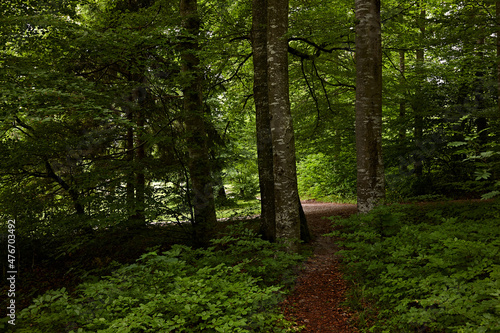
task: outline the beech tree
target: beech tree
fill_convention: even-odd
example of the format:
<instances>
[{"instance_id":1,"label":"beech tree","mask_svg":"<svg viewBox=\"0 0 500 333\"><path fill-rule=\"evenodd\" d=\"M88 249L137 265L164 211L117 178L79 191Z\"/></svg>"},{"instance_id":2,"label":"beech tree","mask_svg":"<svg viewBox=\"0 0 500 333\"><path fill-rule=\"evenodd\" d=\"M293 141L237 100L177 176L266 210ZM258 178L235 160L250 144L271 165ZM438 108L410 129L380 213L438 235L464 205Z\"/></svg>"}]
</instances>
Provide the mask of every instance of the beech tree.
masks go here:
<instances>
[{"instance_id":1,"label":"beech tree","mask_svg":"<svg viewBox=\"0 0 500 333\"><path fill-rule=\"evenodd\" d=\"M299 201L297 185L295 150L294 133L290 107L289 94L288 67L288 42L286 34L288 27L288 0L268 0L267 6L268 12L268 46L267 44L269 107L271 118L271 130L273 143L274 167L275 206L276 216L276 236L278 240L287 243L290 250L295 252L298 248L298 241L300 237L300 224Z\"/></svg>"},{"instance_id":2,"label":"beech tree","mask_svg":"<svg viewBox=\"0 0 500 333\"><path fill-rule=\"evenodd\" d=\"M357 23L356 28L356 136L357 162L357 187L358 209L359 213L367 213L385 198L385 184L382 151L382 59L381 36L380 7L380 0L355 0L355 6Z\"/></svg>"},{"instance_id":3,"label":"beech tree","mask_svg":"<svg viewBox=\"0 0 500 333\"><path fill-rule=\"evenodd\" d=\"M268 68L270 60L268 56L268 22L268 9L266 0L253 0L252 23L252 45L254 65L254 71L253 86L256 115L256 125L259 181L261 197L261 232L264 238L275 242L277 230L275 190L282 191L275 188L275 174L273 158L273 138L271 126L271 117L269 105L269 96L271 91L269 88L270 80ZM297 197L300 220L300 239L305 242L310 241L310 235L306 217L303 211L298 194ZM287 41L288 52L291 49ZM293 162L291 159L285 163Z\"/></svg>"},{"instance_id":4,"label":"beech tree","mask_svg":"<svg viewBox=\"0 0 500 333\"><path fill-rule=\"evenodd\" d=\"M271 241L276 241L275 201L274 188L273 155L273 145L271 129L271 121L269 105L268 73L267 33L268 16L267 13L267 0L253 0L252 9L252 43L254 75L253 84L253 89L256 113L256 129L260 193L261 199L261 225L260 230L264 238Z\"/></svg>"},{"instance_id":5,"label":"beech tree","mask_svg":"<svg viewBox=\"0 0 500 333\"><path fill-rule=\"evenodd\" d=\"M213 191L213 186L209 153L209 146L206 119L207 113L203 101L203 74L200 65L200 60L198 55L199 47L196 39L199 33L200 23L197 8L197 0L180 0L180 12L182 20L182 26L185 31L182 37L181 56L182 63L181 71L184 76L183 93L186 132L189 155L189 170L193 196L194 219L193 223L194 231L194 240L202 245L207 245L213 232L216 221L215 205Z\"/></svg>"},{"instance_id":6,"label":"beech tree","mask_svg":"<svg viewBox=\"0 0 500 333\"><path fill-rule=\"evenodd\" d=\"M394 200L426 194L459 196L494 192L500 170L498 140L499 43L498 2L453 2L425 1L383 1L383 50L380 46L380 4L376 1L356 1L356 12L348 0L337 1L335 6L322 0L291 1L290 12L286 1L253 0L253 15L248 1L91 0L77 6L78 1L26 1L11 0L1 4L2 24L0 28L1 135L0 188L0 214L18 216L31 231L46 227L56 231L117 226L145 225L153 221L194 221L194 238L205 244L215 222L213 186L233 185L225 205L240 198L251 199L257 194L257 164L260 169L262 232L267 239L298 239L299 198L296 190L295 149L298 157L300 194L334 200L355 199L357 178L360 211L368 211L383 199L385 172L388 198ZM382 74L385 99L381 103ZM353 133L356 114L357 140ZM381 140L382 106L384 126ZM382 144L386 158L382 164Z\"/></svg>"},{"instance_id":7,"label":"beech tree","mask_svg":"<svg viewBox=\"0 0 500 333\"><path fill-rule=\"evenodd\" d=\"M422 177L423 167L422 163L423 157L422 152L421 154L424 120L424 112L425 112L423 103L424 97L422 91L423 83L425 79L424 74L425 53L423 47L423 42L425 34L425 25L426 13L422 6L422 2L418 0L417 6L420 12L418 13L416 25L417 25L420 32L419 38L420 40L420 46L416 51L416 68L418 79L422 82L418 86L413 99L414 125L414 134L416 150L414 166L414 172L417 177Z\"/></svg>"}]
</instances>

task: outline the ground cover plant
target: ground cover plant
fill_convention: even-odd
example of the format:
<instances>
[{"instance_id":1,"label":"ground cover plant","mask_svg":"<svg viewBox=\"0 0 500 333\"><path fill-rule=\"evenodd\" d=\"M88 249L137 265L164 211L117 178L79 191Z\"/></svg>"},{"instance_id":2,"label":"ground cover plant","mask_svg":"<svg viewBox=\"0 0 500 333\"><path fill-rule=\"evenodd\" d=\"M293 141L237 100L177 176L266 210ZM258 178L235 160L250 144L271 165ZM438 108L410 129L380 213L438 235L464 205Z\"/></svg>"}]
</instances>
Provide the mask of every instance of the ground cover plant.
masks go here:
<instances>
[{"instance_id":1,"label":"ground cover plant","mask_svg":"<svg viewBox=\"0 0 500 333\"><path fill-rule=\"evenodd\" d=\"M370 214L354 216L349 219L336 221L342 227L334 234L343 238L342 244L345 248L342 252L348 279L354 284L348 304L361 312L359 318L368 332L495 332L500 331L500 204L495 202L394 205L387 207L379 207Z\"/></svg>"},{"instance_id":2,"label":"ground cover plant","mask_svg":"<svg viewBox=\"0 0 500 333\"><path fill-rule=\"evenodd\" d=\"M280 246L260 239L254 232L247 229L237 228L230 233L212 242L212 246L204 249L195 249L182 245L175 245L167 252L154 251L146 253L134 264L122 266L111 275L96 281L81 284L73 294L64 289L52 290L34 300L33 304L21 312L15 332L227 332L281 332L286 330L287 325L276 306L282 298L284 285L292 281L293 274L286 274L301 260L301 256L282 251Z\"/></svg>"}]
</instances>

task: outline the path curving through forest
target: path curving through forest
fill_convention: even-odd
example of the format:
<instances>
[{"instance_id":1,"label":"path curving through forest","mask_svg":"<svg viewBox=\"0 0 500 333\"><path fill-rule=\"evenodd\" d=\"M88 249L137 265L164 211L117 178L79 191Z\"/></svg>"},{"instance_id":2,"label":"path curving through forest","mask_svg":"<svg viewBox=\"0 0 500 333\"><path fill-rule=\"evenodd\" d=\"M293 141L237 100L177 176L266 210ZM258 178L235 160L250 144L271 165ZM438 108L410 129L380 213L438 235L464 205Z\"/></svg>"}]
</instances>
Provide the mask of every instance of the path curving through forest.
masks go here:
<instances>
[{"instance_id":1,"label":"path curving through forest","mask_svg":"<svg viewBox=\"0 0 500 333\"><path fill-rule=\"evenodd\" d=\"M326 217L335 216L348 217L356 212L356 205L350 204L323 203L311 201L303 201L302 205L307 218L310 230L314 238L312 244L314 251L313 255L307 260L298 278L295 288L282 304L282 309L287 319L296 322L298 326L306 327L300 332L309 333L345 333L358 332L352 325L353 319L351 314L341 307L341 303L345 300L345 295L347 287L339 268L339 257L336 253L339 249L332 237L322 236L332 231L331 221Z\"/></svg>"}]
</instances>

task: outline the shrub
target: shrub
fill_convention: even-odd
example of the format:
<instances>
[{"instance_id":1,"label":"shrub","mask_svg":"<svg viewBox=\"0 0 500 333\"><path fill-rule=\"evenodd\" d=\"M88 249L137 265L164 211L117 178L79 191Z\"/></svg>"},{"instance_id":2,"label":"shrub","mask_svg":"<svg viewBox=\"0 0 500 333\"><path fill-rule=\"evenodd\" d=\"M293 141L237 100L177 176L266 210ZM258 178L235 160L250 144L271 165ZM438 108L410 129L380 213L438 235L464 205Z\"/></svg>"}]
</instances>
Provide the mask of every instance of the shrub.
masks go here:
<instances>
[{"instance_id":1,"label":"shrub","mask_svg":"<svg viewBox=\"0 0 500 333\"><path fill-rule=\"evenodd\" d=\"M161 254L154 252L145 253L135 264L121 267L110 276L104 277L99 282L81 284L75 294L71 295L64 289L50 291L34 300L33 304L20 313L16 332L169 332L282 332L286 330L286 323L275 307L282 298L282 285L279 277L297 263L302 257L284 252L275 245L261 240L251 231L238 229L239 235L233 233L213 242L214 246L207 249L194 249L179 245Z\"/></svg>"},{"instance_id":2,"label":"shrub","mask_svg":"<svg viewBox=\"0 0 500 333\"><path fill-rule=\"evenodd\" d=\"M344 227L337 235L343 237L343 254L349 279L358 283L357 296L370 299L379 308L379 318L370 331L409 332L418 329L434 332L492 332L500 330L500 232L498 225L500 218L500 204L481 203L474 205L435 205L429 206L413 205L382 207L365 216L355 216L341 223Z\"/></svg>"}]
</instances>

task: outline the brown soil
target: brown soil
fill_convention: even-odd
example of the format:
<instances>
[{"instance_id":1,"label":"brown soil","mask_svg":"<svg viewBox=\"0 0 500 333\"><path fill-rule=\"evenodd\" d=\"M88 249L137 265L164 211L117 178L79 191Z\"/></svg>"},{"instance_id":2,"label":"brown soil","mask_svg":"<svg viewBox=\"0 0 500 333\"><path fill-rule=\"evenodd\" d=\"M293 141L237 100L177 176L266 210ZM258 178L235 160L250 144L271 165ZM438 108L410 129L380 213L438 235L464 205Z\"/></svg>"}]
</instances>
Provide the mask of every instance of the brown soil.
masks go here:
<instances>
[{"instance_id":1,"label":"brown soil","mask_svg":"<svg viewBox=\"0 0 500 333\"><path fill-rule=\"evenodd\" d=\"M298 327L305 327L301 332L313 333L336 333L359 332L353 326L353 315L340 304L344 301L347 288L346 283L339 268L340 259L337 253L339 249L334 238L322 236L332 231L332 224L328 217L333 216L348 217L356 212L356 206L351 204L343 204L308 202L302 203L306 215L311 233L314 239L312 243L314 253L306 262L293 291L281 305L286 318L297 323Z\"/></svg>"}]
</instances>

